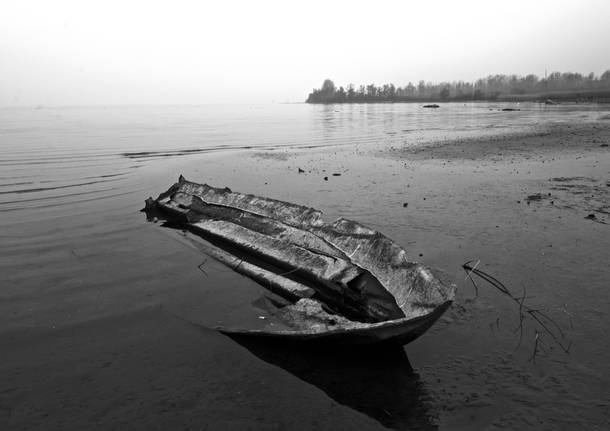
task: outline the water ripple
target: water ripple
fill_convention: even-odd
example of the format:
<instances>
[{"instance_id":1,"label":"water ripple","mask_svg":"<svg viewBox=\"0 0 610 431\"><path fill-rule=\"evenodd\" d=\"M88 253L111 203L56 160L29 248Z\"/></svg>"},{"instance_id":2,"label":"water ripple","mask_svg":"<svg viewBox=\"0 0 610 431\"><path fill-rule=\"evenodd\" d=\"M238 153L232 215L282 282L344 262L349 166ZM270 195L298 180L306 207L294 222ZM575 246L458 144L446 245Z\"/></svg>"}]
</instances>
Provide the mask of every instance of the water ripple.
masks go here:
<instances>
[{"instance_id":1,"label":"water ripple","mask_svg":"<svg viewBox=\"0 0 610 431\"><path fill-rule=\"evenodd\" d=\"M113 182L117 180L112 179L111 180L107 180L93 181L81 183L71 184L61 186L32 188L26 189L21 189L9 191L0 191L0 195L9 194L14 194L33 193L45 191L55 190L68 188L85 186L90 185L102 183Z\"/></svg>"}]
</instances>

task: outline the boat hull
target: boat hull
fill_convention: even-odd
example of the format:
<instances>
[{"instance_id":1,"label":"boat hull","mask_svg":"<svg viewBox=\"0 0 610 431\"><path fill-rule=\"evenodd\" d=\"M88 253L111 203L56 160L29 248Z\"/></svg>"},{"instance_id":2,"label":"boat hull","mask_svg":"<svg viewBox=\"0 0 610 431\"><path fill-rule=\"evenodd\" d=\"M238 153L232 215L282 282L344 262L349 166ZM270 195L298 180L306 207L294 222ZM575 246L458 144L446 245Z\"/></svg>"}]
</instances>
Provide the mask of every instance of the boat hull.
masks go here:
<instances>
[{"instance_id":1,"label":"boat hull","mask_svg":"<svg viewBox=\"0 0 610 431\"><path fill-rule=\"evenodd\" d=\"M385 344L400 345L405 345L415 340L427 331L443 314L451 305L453 301L448 301L428 314L411 319L405 318L373 324L363 324L362 327L345 329L341 328L325 331L289 330L283 331L236 329L217 327L217 331L230 335L245 336L255 338L282 339L294 341L338 344L347 345Z\"/></svg>"},{"instance_id":2,"label":"boat hull","mask_svg":"<svg viewBox=\"0 0 610 431\"><path fill-rule=\"evenodd\" d=\"M179 181L156 199L148 198L145 210L150 217L160 211L172 225L199 238L204 252L286 300L268 311L274 321L259 329L218 327L224 334L357 345L382 343L387 344L406 344L421 336L450 307L455 295L455 286L447 281L443 275L416 262L408 262L404 249L379 232L354 221L342 219L327 224L322 217L322 213L312 208L252 195L247 195L192 182L180 177Z\"/></svg>"}]
</instances>

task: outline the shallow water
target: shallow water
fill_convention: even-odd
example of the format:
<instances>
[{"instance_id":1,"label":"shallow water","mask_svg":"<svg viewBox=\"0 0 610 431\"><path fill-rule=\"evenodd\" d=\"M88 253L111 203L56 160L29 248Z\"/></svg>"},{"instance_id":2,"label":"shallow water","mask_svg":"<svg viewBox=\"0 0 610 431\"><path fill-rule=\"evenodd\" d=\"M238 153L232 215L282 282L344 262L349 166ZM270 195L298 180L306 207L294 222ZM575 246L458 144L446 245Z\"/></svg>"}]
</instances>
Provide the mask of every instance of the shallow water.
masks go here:
<instances>
[{"instance_id":1,"label":"shallow water","mask_svg":"<svg viewBox=\"0 0 610 431\"><path fill-rule=\"evenodd\" d=\"M128 201L147 189L149 179L140 171L154 160L175 157L187 158L213 153L251 149L303 148L371 144L378 146L401 145L405 143L416 145L429 140L524 130L541 122L594 119L600 116L599 107L586 105L573 107L529 104L448 103L437 109L424 109L416 104L313 105L297 104L255 106L227 105L223 106L161 107L136 106L132 107L48 108L38 109L18 108L0 108L0 211L3 223L36 219L82 208L86 211L91 202L104 202L107 208ZM504 106L519 107L517 112L500 112Z\"/></svg>"},{"instance_id":2,"label":"shallow water","mask_svg":"<svg viewBox=\"0 0 610 431\"><path fill-rule=\"evenodd\" d=\"M275 357L278 347L261 346L206 333L192 339L212 353L200 362L215 374L189 383L208 393L217 411L201 410L222 429L236 413L239 426L272 429L321 426L316 416L336 415L333 427L434 428L438 422L449 429L493 427L571 428L581 423L605 425L608 417L608 348L606 340L609 237L606 225L585 222L581 213L542 203L530 206L514 204L527 194L559 187L547 179L561 176L594 178L596 187L603 188L609 172L591 156L582 159L577 170L571 160L556 162L551 168L533 160L524 165L534 173L515 174L512 167L463 161L453 170L430 160L411 165L399 160L371 155L371 151L448 139L521 132L552 122L595 121L608 111L596 105L550 106L521 103L520 111L502 112L503 104L447 104L433 111L409 104L311 106L307 105L0 109L0 332L8 341L22 333L85 327L89 323L155 311L212 329L216 324L255 325L264 312L252 305L261 295L260 287L201 255L181 234L147 222L140 211L145 198L167 189L181 172L189 179L309 205L324 211L329 219L344 215L379 229L405 247L410 258L442 269L459 284L458 302L448 315L419 340L407 346L408 359L395 351L374 361L370 370L363 361L350 362L342 376L339 352L314 357L309 367L299 349L287 349ZM552 354L543 364L530 362L532 333L522 349L515 349L515 314L509 303L488 290L475 300L459 265L472 258L481 258L486 268L518 290L525 285L541 303L568 311L576 320L568 335L577 343L572 355ZM264 406L257 403L260 382L272 382ZM24 399L38 386L15 377ZM15 402L10 393L0 395L0 408ZM35 405L22 415L42 416L45 409ZM232 389L242 384L248 395L237 396ZM169 382L166 395L180 390ZM308 414L300 411L303 402L312 408ZM491 177L480 174L482 168L495 173ZM362 391L376 395L369 403ZM326 406L327 396L339 404Z\"/></svg>"}]
</instances>

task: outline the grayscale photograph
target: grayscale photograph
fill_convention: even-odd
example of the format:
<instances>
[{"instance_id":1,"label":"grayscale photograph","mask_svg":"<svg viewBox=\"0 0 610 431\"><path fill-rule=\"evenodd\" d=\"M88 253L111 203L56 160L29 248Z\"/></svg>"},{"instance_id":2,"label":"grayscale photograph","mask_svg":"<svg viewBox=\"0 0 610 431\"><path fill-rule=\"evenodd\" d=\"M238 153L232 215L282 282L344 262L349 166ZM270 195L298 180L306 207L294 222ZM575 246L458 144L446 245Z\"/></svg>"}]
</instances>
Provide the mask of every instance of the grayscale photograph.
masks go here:
<instances>
[{"instance_id":1,"label":"grayscale photograph","mask_svg":"<svg viewBox=\"0 0 610 431\"><path fill-rule=\"evenodd\" d=\"M5 0L0 5L0 431L102 431L577 430L610 430L610 257L610 2L604 0L320 1Z\"/></svg>"}]
</instances>

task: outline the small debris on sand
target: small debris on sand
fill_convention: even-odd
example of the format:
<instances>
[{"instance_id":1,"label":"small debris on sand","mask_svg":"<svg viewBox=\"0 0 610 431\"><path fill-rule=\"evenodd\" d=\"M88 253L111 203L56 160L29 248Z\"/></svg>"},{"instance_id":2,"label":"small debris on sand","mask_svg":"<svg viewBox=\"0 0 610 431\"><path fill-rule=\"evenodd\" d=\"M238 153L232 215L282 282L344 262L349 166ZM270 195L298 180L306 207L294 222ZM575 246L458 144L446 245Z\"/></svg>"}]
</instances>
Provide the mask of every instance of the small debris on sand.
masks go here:
<instances>
[{"instance_id":1,"label":"small debris on sand","mask_svg":"<svg viewBox=\"0 0 610 431\"><path fill-rule=\"evenodd\" d=\"M527 199L528 203L531 201L539 201L543 199L543 195L541 193L537 193L535 194L534 194L527 196L526 201Z\"/></svg>"},{"instance_id":2,"label":"small debris on sand","mask_svg":"<svg viewBox=\"0 0 610 431\"><path fill-rule=\"evenodd\" d=\"M328 176L325 176L324 179L326 181L328 181Z\"/></svg>"},{"instance_id":3,"label":"small debris on sand","mask_svg":"<svg viewBox=\"0 0 610 431\"><path fill-rule=\"evenodd\" d=\"M334 173L331 175L336 176L341 176L341 173Z\"/></svg>"},{"instance_id":4,"label":"small debris on sand","mask_svg":"<svg viewBox=\"0 0 610 431\"><path fill-rule=\"evenodd\" d=\"M589 214L584 218L587 219L592 220L596 220L597 218L595 214L591 213Z\"/></svg>"},{"instance_id":5,"label":"small debris on sand","mask_svg":"<svg viewBox=\"0 0 610 431\"><path fill-rule=\"evenodd\" d=\"M437 104L426 104L428 105L423 105L423 108L437 108L441 107Z\"/></svg>"},{"instance_id":6,"label":"small debris on sand","mask_svg":"<svg viewBox=\"0 0 610 431\"><path fill-rule=\"evenodd\" d=\"M403 208L404 208L408 207L408 203L406 202L404 203L403 204Z\"/></svg>"},{"instance_id":7,"label":"small debris on sand","mask_svg":"<svg viewBox=\"0 0 610 431\"><path fill-rule=\"evenodd\" d=\"M592 182L595 181L591 178L578 176L576 177L559 177L551 178L550 181L557 182L566 182L579 181L577 180L584 181Z\"/></svg>"},{"instance_id":8,"label":"small debris on sand","mask_svg":"<svg viewBox=\"0 0 610 431\"><path fill-rule=\"evenodd\" d=\"M305 171L299 167L298 170L299 175L300 173L304 173Z\"/></svg>"}]
</instances>

